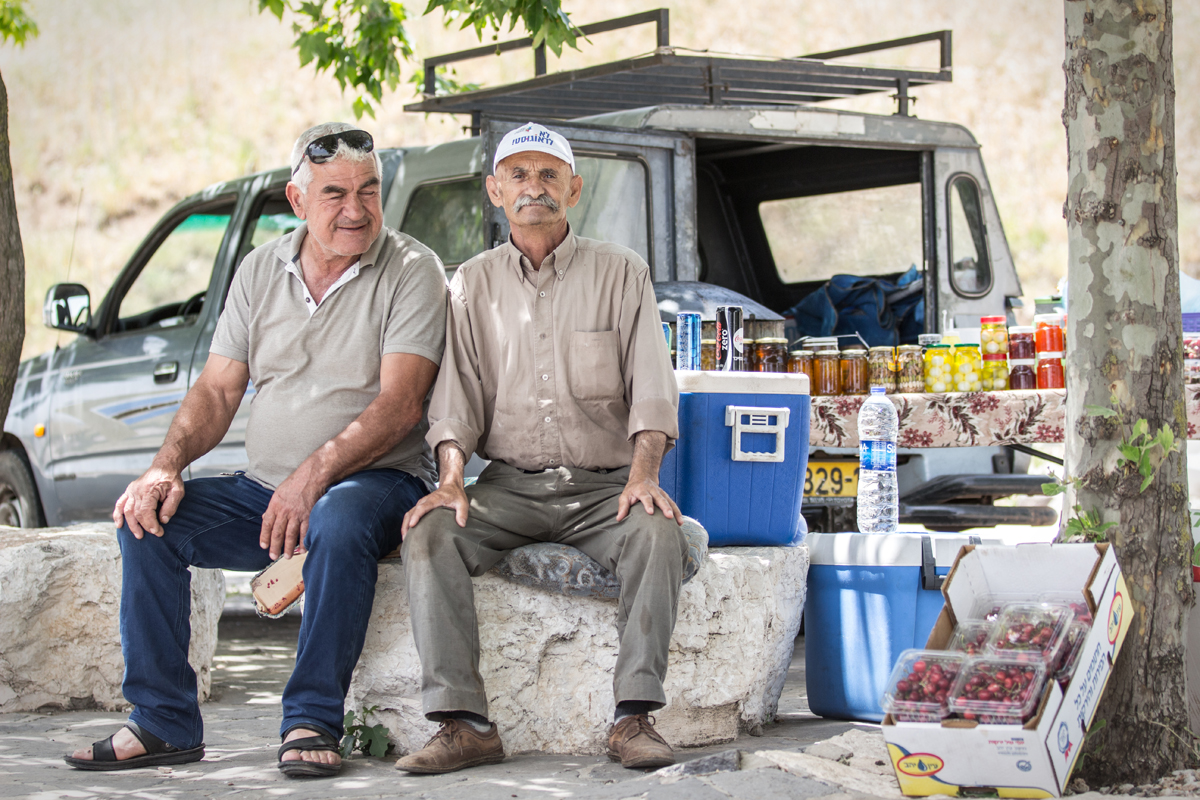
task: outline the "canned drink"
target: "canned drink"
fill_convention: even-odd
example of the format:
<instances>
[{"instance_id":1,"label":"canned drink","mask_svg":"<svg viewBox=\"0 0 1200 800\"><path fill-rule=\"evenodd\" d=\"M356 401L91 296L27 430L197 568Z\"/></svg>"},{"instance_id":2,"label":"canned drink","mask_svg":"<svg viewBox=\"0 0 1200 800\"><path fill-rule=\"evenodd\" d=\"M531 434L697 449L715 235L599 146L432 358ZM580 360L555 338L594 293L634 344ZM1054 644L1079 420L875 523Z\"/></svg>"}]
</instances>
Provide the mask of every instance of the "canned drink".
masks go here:
<instances>
[{"instance_id":1,"label":"canned drink","mask_svg":"<svg viewBox=\"0 0 1200 800\"><path fill-rule=\"evenodd\" d=\"M719 306L716 310L716 369L723 371L745 371L745 360L743 346L743 308L739 306Z\"/></svg>"},{"instance_id":2,"label":"canned drink","mask_svg":"<svg viewBox=\"0 0 1200 800\"><path fill-rule=\"evenodd\" d=\"M677 314L676 327L676 336L677 370L701 370L701 343L702 327L701 314L694 312L681 312Z\"/></svg>"}]
</instances>

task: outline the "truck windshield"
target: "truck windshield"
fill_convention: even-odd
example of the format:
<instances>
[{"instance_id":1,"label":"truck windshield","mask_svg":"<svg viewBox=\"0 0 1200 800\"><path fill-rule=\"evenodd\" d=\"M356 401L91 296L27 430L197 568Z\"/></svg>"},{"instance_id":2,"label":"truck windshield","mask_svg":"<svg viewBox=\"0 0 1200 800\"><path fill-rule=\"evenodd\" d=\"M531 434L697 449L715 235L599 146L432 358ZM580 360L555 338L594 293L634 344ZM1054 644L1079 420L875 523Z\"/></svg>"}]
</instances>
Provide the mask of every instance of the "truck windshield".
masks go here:
<instances>
[{"instance_id":1,"label":"truck windshield","mask_svg":"<svg viewBox=\"0 0 1200 800\"><path fill-rule=\"evenodd\" d=\"M921 184L913 183L900 185L766 201L759 204L759 213L780 280L786 284L827 280L837 274L864 276L895 275L923 262L922 213Z\"/></svg>"}]
</instances>

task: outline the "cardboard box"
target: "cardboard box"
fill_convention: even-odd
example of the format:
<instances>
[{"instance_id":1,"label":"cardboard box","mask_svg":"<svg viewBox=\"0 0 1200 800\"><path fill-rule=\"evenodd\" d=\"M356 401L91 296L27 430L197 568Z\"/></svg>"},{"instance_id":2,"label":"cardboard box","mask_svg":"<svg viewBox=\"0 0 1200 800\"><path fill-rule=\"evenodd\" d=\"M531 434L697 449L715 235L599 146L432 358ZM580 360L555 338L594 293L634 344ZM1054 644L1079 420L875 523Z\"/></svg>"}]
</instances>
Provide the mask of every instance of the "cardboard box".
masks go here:
<instances>
[{"instance_id":1,"label":"cardboard box","mask_svg":"<svg viewBox=\"0 0 1200 800\"><path fill-rule=\"evenodd\" d=\"M1023 544L1015 547L964 545L942 589L947 602L928 640L927 649L943 649L957 621L956 608L965 616L977 597L989 594L1025 594L1033 601L1048 592L1078 592L1086 600L1095 621L1080 652L1077 669L1065 692L1052 679L1034 717L1024 725L986 725L964 720L944 720L940 723L897 722L890 715L884 718L882 729L902 793L909 796L956 795L964 787L995 789L999 797L1032 798L1061 796L1077 760L1085 732L1090 725L1133 617L1129 596L1114 550L1106 544Z\"/></svg>"}]
</instances>

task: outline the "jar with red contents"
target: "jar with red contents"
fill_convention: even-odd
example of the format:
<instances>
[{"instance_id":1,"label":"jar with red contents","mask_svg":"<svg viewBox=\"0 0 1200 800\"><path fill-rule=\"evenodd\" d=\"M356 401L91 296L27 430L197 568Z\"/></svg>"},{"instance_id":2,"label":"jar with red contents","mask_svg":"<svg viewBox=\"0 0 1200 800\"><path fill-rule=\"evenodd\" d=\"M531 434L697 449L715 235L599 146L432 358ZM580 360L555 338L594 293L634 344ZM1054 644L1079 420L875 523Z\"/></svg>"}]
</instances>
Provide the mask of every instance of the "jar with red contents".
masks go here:
<instances>
[{"instance_id":1,"label":"jar with red contents","mask_svg":"<svg viewBox=\"0 0 1200 800\"><path fill-rule=\"evenodd\" d=\"M1036 349L1039 354L1056 352L1060 354L1060 358L1065 349L1065 338L1062 314L1043 314L1034 316L1035 338Z\"/></svg>"},{"instance_id":2,"label":"jar with red contents","mask_svg":"<svg viewBox=\"0 0 1200 800\"><path fill-rule=\"evenodd\" d=\"M1037 386L1038 390L1049 389L1060 389L1065 388L1065 379L1062 352L1039 352L1037 362Z\"/></svg>"},{"instance_id":3,"label":"jar with red contents","mask_svg":"<svg viewBox=\"0 0 1200 800\"><path fill-rule=\"evenodd\" d=\"M1028 359L1014 359L1009 361L1010 368L1008 384L1009 390L1034 390L1038 388L1037 381L1037 374L1035 370L1035 361L1032 357Z\"/></svg>"},{"instance_id":4,"label":"jar with red contents","mask_svg":"<svg viewBox=\"0 0 1200 800\"><path fill-rule=\"evenodd\" d=\"M1033 326L1011 326L1009 330L1009 359L1036 359L1035 336L1035 330Z\"/></svg>"}]
</instances>

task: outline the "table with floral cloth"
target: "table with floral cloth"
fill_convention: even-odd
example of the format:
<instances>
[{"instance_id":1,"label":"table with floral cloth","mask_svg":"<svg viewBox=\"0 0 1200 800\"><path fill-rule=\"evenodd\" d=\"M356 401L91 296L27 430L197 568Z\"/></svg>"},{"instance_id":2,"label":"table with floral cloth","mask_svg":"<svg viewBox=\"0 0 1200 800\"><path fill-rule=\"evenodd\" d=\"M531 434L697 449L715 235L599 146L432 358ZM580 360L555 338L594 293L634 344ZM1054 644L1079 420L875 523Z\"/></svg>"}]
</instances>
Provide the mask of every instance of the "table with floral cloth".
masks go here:
<instances>
[{"instance_id":1,"label":"table with floral cloth","mask_svg":"<svg viewBox=\"0 0 1200 800\"><path fill-rule=\"evenodd\" d=\"M1065 390L1047 390L927 394L894 394L888 396L897 407L900 423L898 445L907 448L994 446L1012 444L1062 443L1065 418ZM859 409L867 396L816 396L811 398L810 447L858 447L857 420ZM1200 439L1200 388L1199 384L1185 386L1188 426L1187 439Z\"/></svg>"}]
</instances>

